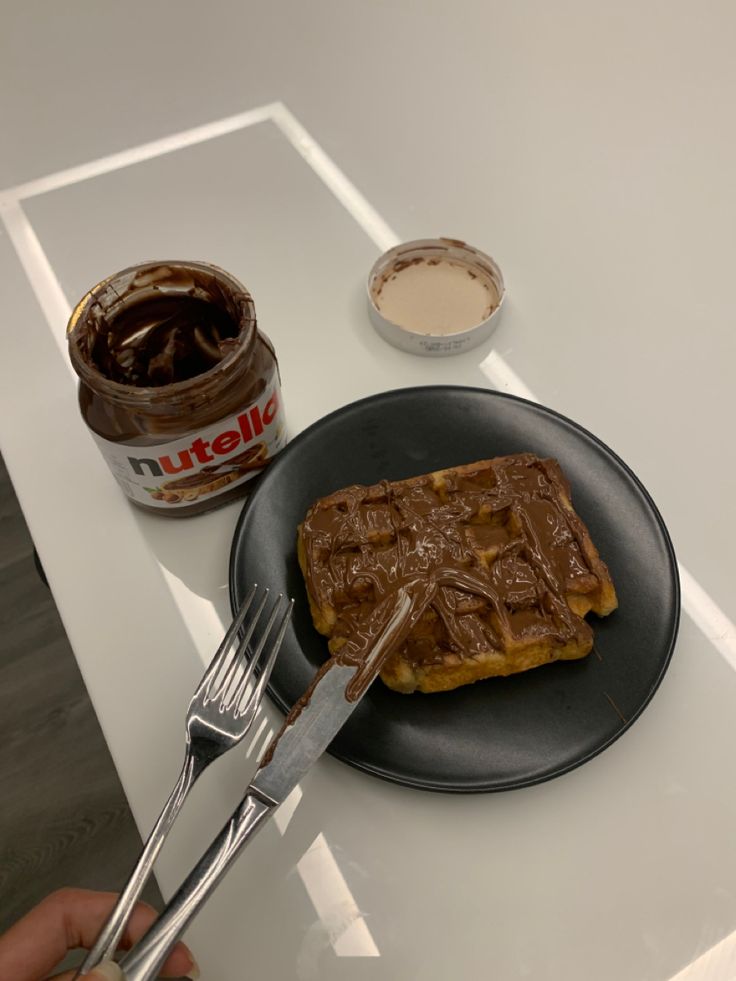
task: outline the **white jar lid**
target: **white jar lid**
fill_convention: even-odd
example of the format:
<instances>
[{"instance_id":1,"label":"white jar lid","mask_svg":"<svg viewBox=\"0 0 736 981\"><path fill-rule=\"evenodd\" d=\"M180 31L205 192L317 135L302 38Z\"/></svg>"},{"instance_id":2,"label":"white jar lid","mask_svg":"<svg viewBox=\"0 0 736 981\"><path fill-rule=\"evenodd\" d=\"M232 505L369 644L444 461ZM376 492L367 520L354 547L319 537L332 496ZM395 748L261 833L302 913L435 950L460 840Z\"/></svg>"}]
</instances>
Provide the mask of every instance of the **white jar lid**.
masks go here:
<instances>
[{"instance_id":1,"label":"white jar lid","mask_svg":"<svg viewBox=\"0 0 736 981\"><path fill-rule=\"evenodd\" d=\"M487 339L498 324L505 294L505 287L500 269L492 258L461 241L445 238L416 240L400 244L384 253L372 267L368 280L369 314L375 329L386 341L406 352L428 356L443 356L462 352L478 345Z\"/></svg>"}]
</instances>

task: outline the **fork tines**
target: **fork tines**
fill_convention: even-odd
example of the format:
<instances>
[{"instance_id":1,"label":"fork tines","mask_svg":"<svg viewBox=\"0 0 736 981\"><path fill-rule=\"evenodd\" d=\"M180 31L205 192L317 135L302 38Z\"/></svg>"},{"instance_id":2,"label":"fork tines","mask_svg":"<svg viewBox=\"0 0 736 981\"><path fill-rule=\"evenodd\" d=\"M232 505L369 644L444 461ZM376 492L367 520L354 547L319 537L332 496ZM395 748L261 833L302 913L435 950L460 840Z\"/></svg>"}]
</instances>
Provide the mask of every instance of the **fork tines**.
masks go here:
<instances>
[{"instance_id":1,"label":"fork tines","mask_svg":"<svg viewBox=\"0 0 736 981\"><path fill-rule=\"evenodd\" d=\"M269 589L265 587L256 602L259 587L255 583L246 596L213 659L210 667L202 681L205 704L216 699L220 701L220 712L232 712L237 716L245 714L253 705L253 712L260 702L284 636L293 607L293 600L288 600L280 593L273 604L265 627L256 631L269 596ZM250 657L246 660L244 656L250 645ZM242 635L238 643L234 645L242 630ZM249 618L249 612L254 605L254 611ZM256 672L258 681L253 683Z\"/></svg>"}]
</instances>

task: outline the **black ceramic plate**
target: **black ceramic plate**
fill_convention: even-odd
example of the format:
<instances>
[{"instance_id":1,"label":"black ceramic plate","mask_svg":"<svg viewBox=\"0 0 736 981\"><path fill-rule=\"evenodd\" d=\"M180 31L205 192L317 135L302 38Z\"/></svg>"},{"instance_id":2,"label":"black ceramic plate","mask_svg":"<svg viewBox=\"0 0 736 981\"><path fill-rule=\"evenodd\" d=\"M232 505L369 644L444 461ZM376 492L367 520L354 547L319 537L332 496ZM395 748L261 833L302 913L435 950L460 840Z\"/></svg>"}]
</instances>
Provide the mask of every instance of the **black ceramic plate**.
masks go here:
<instances>
[{"instance_id":1,"label":"black ceramic plate","mask_svg":"<svg viewBox=\"0 0 736 981\"><path fill-rule=\"evenodd\" d=\"M558 459L571 483L574 506L586 523L616 585L620 606L608 619L590 616L595 632L595 652L581 661L559 662L505 679L492 679L446 693L401 695L376 681L329 749L334 756L377 776L419 788L459 792L507 790L546 780L585 762L611 744L641 713L660 683L671 657L679 620L679 586L673 548L660 515L640 481L613 452L577 424L541 406L492 391L447 385L391 391L348 405L314 424L291 442L264 475L245 506L236 528L230 560L231 601L237 607L250 583L259 582L295 598L295 614L272 676L269 692L277 707L286 712L307 686L327 653L326 640L314 630L296 554L296 528L312 501L345 485L403 478L446 467L525 450Z\"/></svg>"}]
</instances>

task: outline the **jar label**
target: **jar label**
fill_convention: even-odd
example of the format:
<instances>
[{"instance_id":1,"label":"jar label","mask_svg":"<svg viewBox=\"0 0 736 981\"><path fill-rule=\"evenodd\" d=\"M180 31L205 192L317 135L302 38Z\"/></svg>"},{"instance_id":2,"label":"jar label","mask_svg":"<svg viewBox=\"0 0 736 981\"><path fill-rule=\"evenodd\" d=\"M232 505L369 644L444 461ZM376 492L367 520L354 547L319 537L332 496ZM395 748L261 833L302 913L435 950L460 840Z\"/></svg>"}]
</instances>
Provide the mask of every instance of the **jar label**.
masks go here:
<instances>
[{"instance_id":1,"label":"jar label","mask_svg":"<svg viewBox=\"0 0 736 981\"><path fill-rule=\"evenodd\" d=\"M109 441L93 433L100 450L126 495L134 501L164 509L175 509L200 500L210 500L257 476L270 460L286 443L285 421L277 373L275 372L259 400L207 428L181 439L152 446L132 445Z\"/></svg>"}]
</instances>

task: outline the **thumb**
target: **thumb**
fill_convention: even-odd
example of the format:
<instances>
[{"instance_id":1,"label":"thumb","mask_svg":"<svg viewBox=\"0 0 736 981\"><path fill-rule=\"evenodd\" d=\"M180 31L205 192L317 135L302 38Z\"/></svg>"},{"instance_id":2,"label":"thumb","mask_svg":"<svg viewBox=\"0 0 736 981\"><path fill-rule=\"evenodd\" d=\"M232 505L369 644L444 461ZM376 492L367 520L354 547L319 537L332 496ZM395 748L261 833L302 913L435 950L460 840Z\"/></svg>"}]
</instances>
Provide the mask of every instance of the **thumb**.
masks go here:
<instances>
[{"instance_id":1,"label":"thumb","mask_svg":"<svg viewBox=\"0 0 736 981\"><path fill-rule=\"evenodd\" d=\"M75 981L79 977L84 981L125 981L125 976L118 965L112 961L104 961L98 965L88 974L80 976L74 971L65 972L61 974L54 975L49 981Z\"/></svg>"},{"instance_id":2,"label":"thumb","mask_svg":"<svg viewBox=\"0 0 736 981\"><path fill-rule=\"evenodd\" d=\"M88 976L89 981L124 981L124 976L119 966L114 961L104 961L97 966Z\"/></svg>"}]
</instances>

